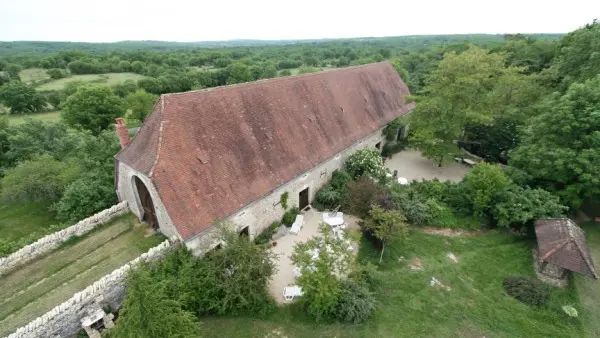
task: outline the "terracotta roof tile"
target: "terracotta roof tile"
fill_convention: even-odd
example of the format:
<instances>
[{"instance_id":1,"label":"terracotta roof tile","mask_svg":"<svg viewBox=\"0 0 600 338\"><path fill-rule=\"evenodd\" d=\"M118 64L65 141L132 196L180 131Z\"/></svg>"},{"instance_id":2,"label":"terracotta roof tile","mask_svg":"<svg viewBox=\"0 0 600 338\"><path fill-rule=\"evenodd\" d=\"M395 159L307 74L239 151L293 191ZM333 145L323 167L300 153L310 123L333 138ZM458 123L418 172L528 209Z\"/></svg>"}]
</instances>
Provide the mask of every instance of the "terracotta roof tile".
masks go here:
<instances>
[{"instance_id":1,"label":"terracotta roof tile","mask_svg":"<svg viewBox=\"0 0 600 338\"><path fill-rule=\"evenodd\" d=\"M228 216L379 129L396 117L408 113L414 105L404 103L402 96L410 93L389 62L373 64L325 72L273 79L205 90L163 95L131 144L117 155L117 159L150 176L175 226L183 238L187 239L205 230L215 222Z\"/></svg>"},{"instance_id":2,"label":"terracotta roof tile","mask_svg":"<svg viewBox=\"0 0 600 338\"><path fill-rule=\"evenodd\" d=\"M595 278L598 278L586 244L584 232L572 220L565 218L557 219L540 219L535 222L535 228L538 246L540 260L550 262L562 268Z\"/></svg>"}]
</instances>

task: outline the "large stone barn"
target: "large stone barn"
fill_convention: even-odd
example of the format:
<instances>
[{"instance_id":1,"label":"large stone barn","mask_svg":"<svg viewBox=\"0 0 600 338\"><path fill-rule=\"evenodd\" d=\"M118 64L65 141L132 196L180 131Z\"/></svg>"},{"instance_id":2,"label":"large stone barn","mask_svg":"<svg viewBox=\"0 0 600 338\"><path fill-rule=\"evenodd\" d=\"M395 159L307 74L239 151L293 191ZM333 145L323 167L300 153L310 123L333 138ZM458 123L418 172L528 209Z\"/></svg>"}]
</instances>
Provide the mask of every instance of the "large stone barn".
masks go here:
<instances>
[{"instance_id":1,"label":"large stone barn","mask_svg":"<svg viewBox=\"0 0 600 338\"><path fill-rule=\"evenodd\" d=\"M119 199L128 201L133 213L169 237L175 237L185 242L189 248L200 254L219 243L209 243L207 235L218 220L226 220L236 225L240 232L254 237L285 213L280 203L282 194L289 193L288 205L304 208L310 204L317 190L329 180L333 171L342 167L348 156L362 148L381 148L384 141L382 130L390 121L409 112L413 106L402 99L410 91L389 62L371 64L330 71L180 93L162 95L134 139L129 143L126 127L120 120L116 126L123 148L115 157L115 183Z\"/></svg>"}]
</instances>

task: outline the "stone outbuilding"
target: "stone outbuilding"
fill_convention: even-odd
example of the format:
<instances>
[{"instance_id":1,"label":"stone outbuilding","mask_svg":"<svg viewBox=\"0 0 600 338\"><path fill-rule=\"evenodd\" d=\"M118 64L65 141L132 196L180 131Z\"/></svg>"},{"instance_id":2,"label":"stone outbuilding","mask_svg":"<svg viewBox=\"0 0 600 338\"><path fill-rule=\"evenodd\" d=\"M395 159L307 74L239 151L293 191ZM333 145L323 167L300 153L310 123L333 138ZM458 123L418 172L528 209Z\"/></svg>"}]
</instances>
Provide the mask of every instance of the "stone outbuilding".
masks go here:
<instances>
[{"instance_id":1,"label":"stone outbuilding","mask_svg":"<svg viewBox=\"0 0 600 338\"><path fill-rule=\"evenodd\" d=\"M395 118L409 113L415 104L405 103L404 98L410 91L388 61L356 67L187 92L162 95L134 139L130 143L124 124L119 120L116 127L123 148L115 157L115 185L120 202L126 199L135 215L166 235L184 241L189 248L200 254L219 244L205 240L217 221L226 220L236 225L241 233L254 237L274 221L280 219L284 212L280 202L283 194L288 193L288 205L304 208L310 204L317 190L329 180L333 171L341 168L348 156L360 149L369 147L381 149L383 140L382 129Z\"/></svg>"},{"instance_id":2,"label":"stone outbuilding","mask_svg":"<svg viewBox=\"0 0 600 338\"><path fill-rule=\"evenodd\" d=\"M567 282L567 275L568 271L573 271L592 278L598 279L585 239L584 231L571 220L567 218L555 218L553 219L540 219L535 222L535 230L538 243L538 250L534 252L534 260L538 277L545 281L558 286L564 286Z\"/></svg>"}]
</instances>

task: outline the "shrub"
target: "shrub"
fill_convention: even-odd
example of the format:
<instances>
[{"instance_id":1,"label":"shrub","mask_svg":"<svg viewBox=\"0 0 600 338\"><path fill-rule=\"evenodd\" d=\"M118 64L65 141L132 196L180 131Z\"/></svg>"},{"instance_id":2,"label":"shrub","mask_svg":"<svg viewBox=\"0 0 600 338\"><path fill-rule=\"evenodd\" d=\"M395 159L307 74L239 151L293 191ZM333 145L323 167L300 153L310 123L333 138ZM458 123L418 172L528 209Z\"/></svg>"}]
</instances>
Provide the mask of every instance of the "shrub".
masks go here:
<instances>
[{"instance_id":1,"label":"shrub","mask_svg":"<svg viewBox=\"0 0 600 338\"><path fill-rule=\"evenodd\" d=\"M396 140L398 133L399 128L405 126L405 120L401 118L403 117L399 117L386 124L388 125L384 128L383 133L384 134L387 141L392 141Z\"/></svg>"},{"instance_id":2,"label":"shrub","mask_svg":"<svg viewBox=\"0 0 600 338\"><path fill-rule=\"evenodd\" d=\"M473 212L475 216L482 216L488 209L495 195L505 189L512 183L510 179L503 171L499 165L484 163L479 163L466 175L462 182L465 192L470 200L473 207Z\"/></svg>"},{"instance_id":3,"label":"shrub","mask_svg":"<svg viewBox=\"0 0 600 338\"><path fill-rule=\"evenodd\" d=\"M293 207L289 210L285 212L282 218L281 223L288 227L292 227L291 226L295 220L296 216L300 214L300 212L299 208L295 206L296 207Z\"/></svg>"},{"instance_id":4,"label":"shrub","mask_svg":"<svg viewBox=\"0 0 600 338\"><path fill-rule=\"evenodd\" d=\"M528 305L537 306L545 304L549 299L551 291L550 287L534 277L512 276L506 276L503 281L503 286L507 294Z\"/></svg>"},{"instance_id":5,"label":"shrub","mask_svg":"<svg viewBox=\"0 0 600 338\"><path fill-rule=\"evenodd\" d=\"M57 212L57 219L66 222L75 222L90 216L95 213L111 206L116 202L115 192L110 180L106 180L102 179L103 175L99 174L94 176L88 175L77 180L67 186L61 199L51 207Z\"/></svg>"},{"instance_id":6,"label":"shrub","mask_svg":"<svg viewBox=\"0 0 600 338\"><path fill-rule=\"evenodd\" d=\"M280 198L280 202L283 209L286 210L288 206L287 201L288 203L289 193L287 191L283 193Z\"/></svg>"},{"instance_id":7,"label":"shrub","mask_svg":"<svg viewBox=\"0 0 600 338\"><path fill-rule=\"evenodd\" d=\"M520 187L515 185L512 185L501 192L496 196L496 200L492 208L492 216L499 226L503 227L516 226L520 228L531 223L534 219L550 217L560 217L566 212L568 208L560 203L559 198L544 190L540 189L533 189Z\"/></svg>"},{"instance_id":8,"label":"shrub","mask_svg":"<svg viewBox=\"0 0 600 338\"><path fill-rule=\"evenodd\" d=\"M320 189L317 193L313 205L314 207L320 210L330 209L334 208L340 204L341 194L336 190L335 190L331 184L327 184Z\"/></svg>"},{"instance_id":9,"label":"shrub","mask_svg":"<svg viewBox=\"0 0 600 338\"><path fill-rule=\"evenodd\" d=\"M341 291L338 305L334 315L339 320L345 322L356 324L364 322L371 317L372 314L375 309L375 299L372 292L365 286L357 283L352 280L348 279L341 282Z\"/></svg>"},{"instance_id":10,"label":"shrub","mask_svg":"<svg viewBox=\"0 0 600 338\"><path fill-rule=\"evenodd\" d=\"M366 178L361 178L356 181L352 181L348 186L348 191L342 203L345 211L358 217L363 218L367 217L371 206L376 196L379 192L379 190L375 183L371 180Z\"/></svg>"},{"instance_id":11,"label":"shrub","mask_svg":"<svg viewBox=\"0 0 600 338\"><path fill-rule=\"evenodd\" d=\"M330 184L334 189L338 191L342 191L346 189L348 184L352 181L352 179L351 175L347 172L343 170L334 170L332 174L332 176Z\"/></svg>"},{"instance_id":12,"label":"shrub","mask_svg":"<svg viewBox=\"0 0 600 338\"><path fill-rule=\"evenodd\" d=\"M385 176L386 172L382 158L378 150L373 148L366 148L358 151L351 155L345 163L345 169L351 176L355 178L360 176L364 176L374 178L379 178Z\"/></svg>"},{"instance_id":13,"label":"shrub","mask_svg":"<svg viewBox=\"0 0 600 338\"><path fill-rule=\"evenodd\" d=\"M400 201L400 207L408 221L412 224L418 225L427 224L432 220L432 216L430 212L430 209L426 201L422 199L419 195L416 195L411 198L409 197Z\"/></svg>"},{"instance_id":14,"label":"shrub","mask_svg":"<svg viewBox=\"0 0 600 338\"><path fill-rule=\"evenodd\" d=\"M370 262L367 262L363 264L356 264L353 270L349 273L348 278L359 284L363 285L372 291L381 284L381 280L379 274L378 267Z\"/></svg>"},{"instance_id":15,"label":"shrub","mask_svg":"<svg viewBox=\"0 0 600 338\"><path fill-rule=\"evenodd\" d=\"M400 140L395 143L391 144L392 143L386 143L383 147L381 154L382 157L389 158L393 155L402 151L406 148L408 144L407 140Z\"/></svg>"}]
</instances>

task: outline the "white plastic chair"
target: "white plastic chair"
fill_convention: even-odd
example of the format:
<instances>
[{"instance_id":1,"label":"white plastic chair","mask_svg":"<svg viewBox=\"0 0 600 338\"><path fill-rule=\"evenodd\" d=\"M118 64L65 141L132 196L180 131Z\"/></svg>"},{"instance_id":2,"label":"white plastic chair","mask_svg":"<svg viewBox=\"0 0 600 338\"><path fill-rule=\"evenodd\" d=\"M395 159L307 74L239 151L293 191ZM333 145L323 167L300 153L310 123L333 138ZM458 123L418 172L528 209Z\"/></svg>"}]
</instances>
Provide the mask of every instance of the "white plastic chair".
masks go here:
<instances>
[{"instance_id":1,"label":"white plastic chair","mask_svg":"<svg viewBox=\"0 0 600 338\"><path fill-rule=\"evenodd\" d=\"M298 234L302 227L304 223L304 219L303 215L297 215L295 220L289 232L293 234Z\"/></svg>"},{"instance_id":2,"label":"white plastic chair","mask_svg":"<svg viewBox=\"0 0 600 338\"><path fill-rule=\"evenodd\" d=\"M284 287L283 294L284 299L290 301L294 299L295 297L299 297L303 295L302 288L296 285L293 285L291 286Z\"/></svg>"}]
</instances>

